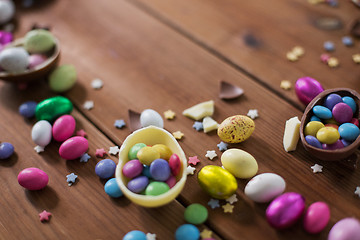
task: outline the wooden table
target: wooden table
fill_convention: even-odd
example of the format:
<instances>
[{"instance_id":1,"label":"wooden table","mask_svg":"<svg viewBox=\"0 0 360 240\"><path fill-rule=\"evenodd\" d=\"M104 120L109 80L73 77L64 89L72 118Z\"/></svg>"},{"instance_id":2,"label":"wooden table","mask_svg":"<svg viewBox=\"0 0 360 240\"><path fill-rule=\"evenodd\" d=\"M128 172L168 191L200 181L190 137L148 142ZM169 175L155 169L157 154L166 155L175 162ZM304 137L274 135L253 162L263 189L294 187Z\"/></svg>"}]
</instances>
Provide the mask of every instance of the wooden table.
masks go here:
<instances>
[{"instance_id":1,"label":"wooden table","mask_svg":"<svg viewBox=\"0 0 360 240\"><path fill-rule=\"evenodd\" d=\"M282 143L285 121L294 116L301 117L304 107L296 97L294 89L287 91L280 88L280 82L287 78L293 85L299 77L310 76L318 80L325 88L348 87L360 92L360 66L352 61L351 56L359 51L359 40L355 41L355 47L345 47L341 42L341 37L349 34L349 28L360 12L351 1L340 1L339 7L332 7L325 3L313 5L304 0L285 1L195 0L190 1L136 0L61 0L50 1L25 10L18 1L16 38L22 37L33 25L48 26L61 43L61 64L74 64L78 72L78 80L75 86L63 95L71 100L76 108L72 113L77 122L77 130L84 129L87 133L90 159L88 163L62 160L58 153L60 143L51 142L41 154L36 153L30 135L35 119L25 120L18 112L19 105L28 100L41 101L49 97L59 95L50 90L45 80L29 85L24 91L9 83L0 82L0 122L1 142L11 142L15 147L15 154L8 160L0 162L1 191L0 208L0 239L121 239L128 232L135 229L156 234L158 239L174 239L175 230L185 222L183 215L185 207L192 203L201 203L209 209L209 219L197 229L211 231L214 239L326 239L331 227L338 221L346 217L360 217L360 198L353 193L360 184L360 171L348 168L343 163L320 161L310 156L299 142L295 152L285 153ZM207 204L210 198L198 185L196 174L204 166L211 164L220 165L219 137L214 133L206 134L192 129L194 121L181 114L184 109L207 100L215 100L214 119L219 122L235 114L246 115L249 109L258 109L259 117L255 119L256 129L249 140L231 147L243 149L255 157L259 166L258 173L273 172L282 176L287 182L286 192L298 192L305 197L307 206L316 201L323 201L329 204L331 211L331 220L324 231L316 235L309 235L303 230L301 222L286 230L279 231L270 227L265 218L266 204L256 204L246 197L243 191L248 180L238 180L239 187L233 213L224 213L222 208L211 209ZM96 149L118 145L131 133L128 125L123 129L115 129L114 120L123 119L129 124L128 109L140 112L148 107L162 113L170 108L177 113L175 120L165 120L165 128L171 132L179 130L186 134L179 142L188 157L197 156L201 159L193 176L189 175L185 188L176 200L160 208L149 209L137 206L125 198L113 199L107 196L103 189L105 181L99 179L94 172L95 164L102 159L95 156ZM48 186L40 191L27 191L17 183L17 174L26 167L37 167L47 172L50 178ZM218 96L221 79L244 89L245 94L236 100L223 101ZM326 40L334 41L337 50L331 54L339 59L340 66L332 69L319 60ZM314 23L326 17L339 19L344 27L333 31L320 29ZM286 59L286 55L295 45L305 48L305 55L294 63ZM51 212L52 216L49 222L40 223L38 214L44 210ZM78 175L77 183L69 187L65 177L72 172ZM96 77L104 81L104 87L95 91L90 84ZM218 157L212 161L205 157L206 150L216 150ZM317 163L324 167L322 173L314 174L310 167ZM86 100L94 100L94 109L86 110L82 106ZM117 162L117 156L106 155L111 159Z\"/></svg>"}]
</instances>

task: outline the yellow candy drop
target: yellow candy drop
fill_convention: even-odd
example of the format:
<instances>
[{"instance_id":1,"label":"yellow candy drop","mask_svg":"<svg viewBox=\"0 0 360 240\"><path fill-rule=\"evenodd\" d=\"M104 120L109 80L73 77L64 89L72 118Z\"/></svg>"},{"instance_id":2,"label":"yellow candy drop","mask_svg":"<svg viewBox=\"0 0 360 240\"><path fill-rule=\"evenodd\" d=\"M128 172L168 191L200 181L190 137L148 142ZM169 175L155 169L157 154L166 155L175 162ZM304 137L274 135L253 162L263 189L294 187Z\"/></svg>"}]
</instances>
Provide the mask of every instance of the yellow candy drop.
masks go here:
<instances>
[{"instance_id":1,"label":"yellow candy drop","mask_svg":"<svg viewBox=\"0 0 360 240\"><path fill-rule=\"evenodd\" d=\"M226 199L233 195L237 189L238 186L235 177L228 171L218 166L212 165L207 165L200 170L198 174L198 180L199 184L203 190L207 192L211 197L219 199Z\"/></svg>"},{"instance_id":2,"label":"yellow candy drop","mask_svg":"<svg viewBox=\"0 0 360 240\"><path fill-rule=\"evenodd\" d=\"M333 144L334 143L340 138L340 134L339 134L338 130L332 127L323 127L317 132L316 137L321 143L329 144Z\"/></svg>"},{"instance_id":3,"label":"yellow candy drop","mask_svg":"<svg viewBox=\"0 0 360 240\"><path fill-rule=\"evenodd\" d=\"M167 160L169 160L172 154L172 150L171 152L170 148L163 144L157 144L151 147L154 148L160 153L160 158Z\"/></svg>"},{"instance_id":4,"label":"yellow candy drop","mask_svg":"<svg viewBox=\"0 0 360 240\"><path fill-rule=\"evenodd\" d=\"M156 159L160 158L160 154L155 148L148 146L142 148L138 151L137 156L138 159L142 164L149 165Z\"/></svg>"},{"instance_id":5,"label":"yellow candy drop","mask_svg":"<svg viewBox=\"0 0 360 240\"><path fill-rule=\"evenodd\" d=\"M305 127L304 132L305 136L309 135L314 136L316 136L317 131L325 126L324 125L322 122L316 121L312 121L308 123Z\"/></svg>"}]
</instances>

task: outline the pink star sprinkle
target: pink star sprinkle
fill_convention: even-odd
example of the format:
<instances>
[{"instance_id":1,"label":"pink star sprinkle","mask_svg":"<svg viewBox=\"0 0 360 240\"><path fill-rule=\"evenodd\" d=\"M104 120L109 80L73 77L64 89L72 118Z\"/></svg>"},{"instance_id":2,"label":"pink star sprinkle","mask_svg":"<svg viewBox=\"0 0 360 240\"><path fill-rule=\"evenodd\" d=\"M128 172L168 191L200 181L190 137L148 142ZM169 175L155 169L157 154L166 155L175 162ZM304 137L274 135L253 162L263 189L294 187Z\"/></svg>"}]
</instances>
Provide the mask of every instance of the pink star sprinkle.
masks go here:
<instances>
[{"instance_id":1,"label":"pink star sprinkle","mask_svg":"<svg viewBox=\"0 0 360 240\"><path fill-rule=\"evenodd\" d=\"M102 148L100 149L96 149L96 151L95 155L98 157L103 157L106 153L106 151Z\"/></svg>"},{"instance_id":2,"label":"pink star sprinkle","mask_svg":"<svg viewBox=\"0 0 360 240\"><path fill-rule=\"evenodd\" d=\"M86 137L87 135L87 134L82 128L80 131L79 129L76 133L77 137L78 136Z\"/></svg>"},{"instance_id":3,"label":"pink star sprinkle","mask_svg":"<svg viewBox=\"0 0 360 240\"><path fill-rule=\"evenodd\" d=\"M43 221L41 222L45 221L49 221L49 218L52 214L51 213L46 211L45 209L43 212L39 213L40 221Z\"/></svg>"},{"instance_id":4,"label":"pink star sprinkle","mask_svg":"<svg viewBox=\"0 0 360 240\"><path fill-rule=\"evenodd\" d=\"M189 159L188 163L194 165L194 166L198 164L197 163L201 162L200 161L197 156L192 156L194 157L189 157Z\"/></svg>"}]
</instances>

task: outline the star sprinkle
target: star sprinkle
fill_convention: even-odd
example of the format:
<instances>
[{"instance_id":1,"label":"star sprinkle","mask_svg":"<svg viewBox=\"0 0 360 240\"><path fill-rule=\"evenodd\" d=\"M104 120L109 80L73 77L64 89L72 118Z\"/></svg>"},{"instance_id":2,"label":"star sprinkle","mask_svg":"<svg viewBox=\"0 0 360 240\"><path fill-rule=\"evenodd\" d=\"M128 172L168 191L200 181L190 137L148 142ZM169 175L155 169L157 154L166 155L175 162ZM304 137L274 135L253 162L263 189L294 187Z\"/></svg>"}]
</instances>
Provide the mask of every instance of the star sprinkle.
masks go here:
<instances>
[{"instance_id":1,"label":"star sprinkle","mask_svg":"<svg viewBox=\"0 0 360 240\"><path fill-rule=\"evenodd\" d=\"M218 145L217 143L217 147L218 147L220 151L224 151L227 150L228 146L228 144L221 141Z\"/></svg>"},{"instance_id":2,"label":"star sprinkle","mask_svg":"<svg viewBox=\"0 0 360 240\"><path fill-rule=\"evenodd\" d=\"M360 64L360 54L356 54L352 55L352 58L355 63Z\"/></svg>"},{"instance_id":3,"label":"star sprinkle","mask_svg":"<svg viewBox=\"0 0 360 240\"><path fill-rule=\"evenodd\" d=\"M85 153L80 157L80 162L88 162L88 161L91 157L89 154Z\"/></svg>"},{"instance_id":4,"label":"star sprinkle","mask_svg":"<svg viewBox=\"0 0 360 240\"><path fill-rule=\"evenodd\" d=\"M200 161L197 156L192 156L194 157L189 157L188 163L194 165L194 166L198 164L197 163L201 162Z\"/></svg>"},{"instance_id":5,"label":"star sprinkle","mask_svg":"<svg viewBox=\"0 0 360 240\"><path fill-rule=\"evenodd\" d=\"M176 114L175 113L175 112L171 110L168 110L164 112L164 117L169 120L170 120L174 119Z\"/></svg>"},{"instance_id":6,"label":"star sprinkle","mask_svg":"<svg viewBox=\"0 0 360 240\"><path fill-rule=\"evenodd\" d=\"M247 116L251 118L251 119L255 119L255 118L259 117L258 112L258 110L256 109L250 109L247 114Z\"/></svg>"},{"instance_id":7,"label":"star sprinkle","mask_svg":"<svg viewBox=\"0 0 360 240\"><path fill-rule=\"evenodd\" d=\"M183 138L182 137L185 135L180 131L175 131L177 132L173 132L172 134L175 138L179 140Z\"/></svg>"},{"instance_id":8,"label":"star sprinkle","mask_svg":"<svg viewBox=\"0 0 360 240\"><path fill-rule=\"evenodd\" d=\"M114 125L116 128L120 129L124 127L125 125L126 127L126 124L124 120L122 119L117 119L119 120L115 120Z\"/></svg>"},{"instance_id":9,"label":"star sprinkle","mask_svg":"<svg viewBox=\"0 0 360 240\"><path fill-rule=\"evenodd\" d=\"M201 239L210 239L212 235L212 231L208 230L209 229L205 229L200 233Z\"/></svg>"},{"instance_id":10,"label":"star sprinkle","mask_svg":"<svg viewBox=\"0 0 360 240\"><path fill-rule=\"evenodd\" d=\"M156 234L148 233L146 235L146 240L156 240Z\"/></svg>"},{"instance_id":11,"label":"star sprinkle","mask_svg":"<svg viewBox=\"0 0 360 240\"><path fill-rule=\"evenodd\" d=\"M91 83L92 88L97 89L101 89L103 86L103 81L100 79L94 79Z\"/></svg>"},{"instance_id":12,"label":"star sprinkle","mask_svg":"<svg viewBox=\"0 0 360 240\"><path fill-rule=\"evenodd\" d=\"M360 186L357 186L355 191L354 194L358 195L360 198Z\"/></svg>"},{"instance_id":13,"label":"star sprinkle","mask_svg":"<svg viewBox=\"0 0 360 240\"><path fill-rule=\"evenodd\" d=\"M87 135L87 133L82 129L81 129L77 131L76 134L77 136L86 137Z\"/></svg>"},{"instance_id":14,"label":"star sprinkle","mask_svg":"<svg viewBox=\"0 0 360 240\"><path fill-rule=\"evenodd\" d=\"M78 176L73 173L70 174L66 176L67 180L65 181L67 181L69 186L70 186L74 183L75 183L76 180Z\"/></svg>"},{"instance_id":15,"label":"star sprinkle","mask_svg":"<svg viewBox=\"0 0 360 240\"><path fill-rule=\"evenodd\" d=\"M222 206L223 210L224 208L224 213L232 213L233 211L234 206L228 203Z\"/></svg>"},{"instance_id":16,"label":"star sprinkle","mask_svg":"<svg viewBox=\"0 0 360 240\"><path fill-rule=\"evenodd\" d=\"M87 110L91 110L94 106L94 101L88 100L90 101L86 101L83 105L83 108Z\"/></svg>"},{"instance_id":17,"label":"star sprinkle","mask_svg":"<svg viewBox=\"0 0 360 240\"><path fill-rule=\"evenodd\" d=\"M43 212L39 213L39 217L41 222L45 221L49 221L49 218L52 214L51 213L46 211L45 209Z\"/></svg>"},{"instance_id":18,"label":"star sprinkle","mask_svg":"<svg viewBox=\"0 0 360 240\"><path fill-rule=\"evenodd\" d=\"M298 56L292 52L287 52L286 57L288 60L294 62L298 60Z\"/></svg>"},{"instance_id":19,"label":"star sprinkle","mask_svg":"<svg viewBox=\"0 0 360 240\"><path fill-rule=\"evenodd\" d=\"M202 122L196 121L195 121L192 127L197 131L199 131L203 130L203 126Z\"/></svg>"},{"instance_id":20,"label":"star sprinkle","mask_svg":"<svg viewBox=\"0 0 360 240\"><path fill-rule=\"evenodd\" d=\"M106 153L106 151L102 148L100 149L96 149L95 155L98 157L103 157Z\"/></svg>"},{"instance_id":21,"label":"star sprinkle","mask_svg":"<svg viewBox=\"0 0 360 240\"><path fill-rule=\"evenodd\" d=\"M205 156L206 157L210 159L211 160L213 160L216 156L217 158L217 155L215 151L216 150L208 150Z\"/></svg>"},{"instance_id":22,"label":"star sprinkle","mask_svg":"<svg viewBox=\"0 0 360 240\"><path fill-rule=\"evenodd\" d=\"M212 199L212 197L208 203L209 206L213 209L218 208L216 207L220 207L219 200L217 199Z\"/></svg>"},{"instance_id":23,"label":"star sprinkle","mask_svg":"<svg viewBox=\"0 0 360 240\"><path fill-rule=\"evenodd\" d=\"M323 166L316 164L310 168L313 170L313 173L323 172L322 171Z\"/></svg>"},{"instance_id":24,"label":"star sprinkle","mask_svg":"<svg viewBox=\"0 0 360 240\"><path fill-rule=\"evenodd\" d=\"M339 65L339 61L338 59L334 57L330 57L328 60L327 65L328 63L328 66L333 68L338 66Z\"/></svg>"},{"instance_id":25,"label":"star sprinkle","mask_svg":"<svg viewBox=\"0 0 360 240\"><path fill-rule=\"evenodd\" d=\"M109 154L116 155L119 151L120 150L118 146L113 146L115 147L110 147L109 152Z\"/></svg>"},{"instance_id":26,"label":"star sprinkle","mask_svg":"<svg viewBox=\"0 0 360 240\"><path fill-rule=\"evenodd\" d=\"M189 174L193 175L196 168L192 167L189 165L186 170L186 174L189 175Z\"/></svg>"},{"instance_id":27,"label":"star sprinkle","mask_svg":"<svg viewBox=\"0 0 360 240\"><path fill-rule=\"evenodd\" d=\"M44 147L38 145L34 147L34 150L38 153L43 152L44 151Z\"/></svg>"},{"instance_id":28,"label":"star sprinkle","mask_svg":"<svg viewBox=\"0 0 360 240\"><path fill-rule=\"evenodd\" d=\"M238 201L236 194L233 194L233 195L226 199L226 201L230 203L231 204L232 204Z\"/></svg>"},{"instance_id":29,"label":"star sprinkle","mask_svg":"<svg viewBox=\"0 0 360 240\"><path fill-rule=\"evenodd\" d=\"M280 84L280 87L285 90L290 90L292 86L290 81L288 80L282 80Z\"/></svg>"},{"instance_id":30,"label":"star sprinkle","mask_svg":"<svg viewBox=\"0 0 360 240\"><path fill-rule=\"evenodd\" d=\"M295 46L292 50L292 53L299 57L304 55L305 51L304 48L303 48L299 46Z\"/></svg>"}]
</instances>

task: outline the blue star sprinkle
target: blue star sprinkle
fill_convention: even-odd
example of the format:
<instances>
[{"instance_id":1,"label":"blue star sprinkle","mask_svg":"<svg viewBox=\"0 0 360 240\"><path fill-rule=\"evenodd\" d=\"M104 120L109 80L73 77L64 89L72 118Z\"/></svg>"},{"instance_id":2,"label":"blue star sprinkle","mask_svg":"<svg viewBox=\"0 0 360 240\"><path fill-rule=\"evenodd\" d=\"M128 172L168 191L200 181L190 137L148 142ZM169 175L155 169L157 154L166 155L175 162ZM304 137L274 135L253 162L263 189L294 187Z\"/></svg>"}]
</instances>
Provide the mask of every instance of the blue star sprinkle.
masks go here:
<instances>
[{"instance_id":1,"label":"blue star sprinkle","mask_svg":"<svg viewBox=\"0 0 360 240\"><path fill-rule=\"evenodd\" d=\"M352 46L354 44L352 38L348 36L344 36L342 39L343 44L346 46Z\"/></svg>"},{"instance_id":2,"label":"blue star sprinkle","mask_svg":"<svg viewBox=\"0 0 360 240\"><path fill-rule=\"evenodd\" d=\"M217 143L217 147L218 147L220 151L224 151L228 149L228 144L221 141L218 145Z\"/></svg>"},{"instance_id":3,"label":"blue star sprinkle","mask_svg":"<svg viewBox=\"0 0 360 240\"><path fill-rule=\"evenodd\" d=\"M91 157L89 154L85 153L81 156L80 161L81 162L88 162L88 161Z\"/></svg>"},{"instance_id":4,"label":"blue star sprinkle","mask_svg":"<svg viewBox=\"0 0 360 240\"><path fill-rule=\"evenodd\" d=\"M119 129L124 128L122 127L126 126L126 124L124 120L122 119L118 119L120 120L115 120L114 126Z\"/></svg>"},{"instance_id":5,"label":"blue star sprinkle","mask_svg":"<svg viewBox=\"0 0 360 240\"><path fill-rule=\"evenodd\" d=\"M219 200L215 199L210 199L210 202L209 200L208 204L212 209L218 208L216 207L220 207Z\"/></svg>"},{"instance_id":6,"label":"blue star sprinkle","mask_svg":"<svg viewBox=\"0 0 360 240\"><path fill-rule=\"evenodd\" d=\"M329 41L325 41L327 42L324 42L324 49L327 51L334 51L335 50L335 46L333 42Z\"/></svg>"},{"instance_id":7,"label":"blue star sprinkle","mask_svg":"<svg viewBox=\"0 0 360 240\"><path fill-rule=\"evenodd\" d=\"M199 131L203 130L203 126L202 122L196 121L195 122L192 127L197 131Z\"/></svg>"},{"instance_id":8,"label":"blue star sprinkle","mask_svg":"<svg viewBox=\"0 0 360 240\"><path fill-rule=\"evenodd\" d=\"M67 180L67 181L69 184L70 187L73 183L75 183L76 180L78 176L73 173L70 174L66 176Z\"/></svg>"}]
</instances>

